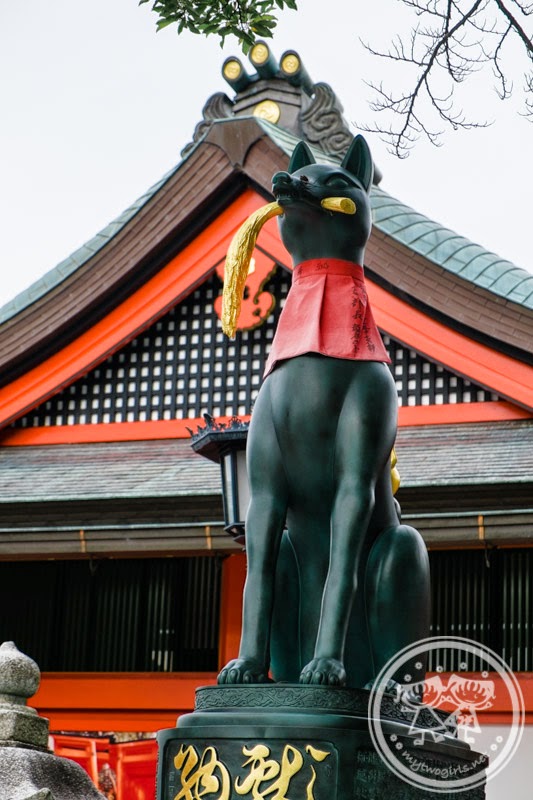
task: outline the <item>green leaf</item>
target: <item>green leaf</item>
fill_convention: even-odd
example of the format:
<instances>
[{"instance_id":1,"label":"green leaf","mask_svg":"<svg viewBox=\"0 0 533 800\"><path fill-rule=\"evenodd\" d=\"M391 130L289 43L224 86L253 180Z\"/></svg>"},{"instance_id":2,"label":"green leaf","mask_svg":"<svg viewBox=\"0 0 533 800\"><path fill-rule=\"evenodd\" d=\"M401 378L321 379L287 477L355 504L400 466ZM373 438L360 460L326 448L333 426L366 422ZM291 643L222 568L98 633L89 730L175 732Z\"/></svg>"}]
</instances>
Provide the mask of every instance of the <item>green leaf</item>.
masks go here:
<instances>
[{"instance_id":1,"label":"green leaf","mask_svg":"<svg viewBox=\"0 0 533 800\"><path fill-rule=\"evenodd\" d=\"M159 19L156 26L157 31L162 30L163 28L167 27L175 22L177 20L171 19Z\"/></svg>"},{"instance_id":2,"label":"green leaf","mask_svg":"<svg viewBox=\"0 0 533 800\"><path fill-rule=\"evenodd\" d=\"M249 51L250 47L255 44L255 38L253 35L243 31L240 31L238 37L241 41L243 45L247 43L247 49L242 51L246 53L245 54Z\"/></svg>"},{"instance_id":3,"label":"green leaf","mask_svg":"<svg viewBox=\"0 0 533 800\"><path fill-rule=\"evenodd\" d=\"M171 24L176 24L178 34L186 30L198 35L218 35L222 47L227 36L235 37L244 53L248 53L257 36L272 38L272 30L277 26L277 18L271 11L287 7L296 8L296 0L138 0L139 5L151 2L153 11L158 15L157 30L161 30Z\"/></svg>"}]
</instances>

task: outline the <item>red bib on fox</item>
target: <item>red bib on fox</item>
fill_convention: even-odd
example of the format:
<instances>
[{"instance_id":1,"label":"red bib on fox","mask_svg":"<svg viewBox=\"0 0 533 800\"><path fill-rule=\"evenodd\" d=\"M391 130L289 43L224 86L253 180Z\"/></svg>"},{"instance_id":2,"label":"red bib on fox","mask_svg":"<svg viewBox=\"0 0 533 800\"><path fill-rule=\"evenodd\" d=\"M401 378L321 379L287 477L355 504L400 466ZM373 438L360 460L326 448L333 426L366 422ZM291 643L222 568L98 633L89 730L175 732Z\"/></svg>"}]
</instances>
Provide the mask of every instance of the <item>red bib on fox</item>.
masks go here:
<instances>
[{"instance_id":1,"label":"red bib on fox","mask_svg":"<svg viewBox=\"0 0 533 800\"><path fill-rule=\"evenodd\" d=\"M329 357L355 360L376 361L391 363L374 320L367 295L362 267L352 262L333 258L320 258L303 262L294 268L292 285L283 308L264 373L265 378L280 361L311 352L319 353Z\"/></svg>"}]
</instances>

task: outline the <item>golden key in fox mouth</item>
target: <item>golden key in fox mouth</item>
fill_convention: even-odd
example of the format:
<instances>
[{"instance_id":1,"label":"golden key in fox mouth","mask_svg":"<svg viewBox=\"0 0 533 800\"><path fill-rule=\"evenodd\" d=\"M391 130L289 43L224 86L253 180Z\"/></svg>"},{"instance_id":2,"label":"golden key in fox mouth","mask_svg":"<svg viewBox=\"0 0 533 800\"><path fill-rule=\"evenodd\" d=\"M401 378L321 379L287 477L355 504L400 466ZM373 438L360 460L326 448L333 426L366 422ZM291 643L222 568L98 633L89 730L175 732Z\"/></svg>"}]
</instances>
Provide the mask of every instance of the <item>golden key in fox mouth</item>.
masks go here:
<instances>
[{"instance_id":1,"label":"golden key in fox mouth","mask_svg":"<svg viewBox=\"0 0 533 800\"><path fill-rule=\"evenodd\" d=\"M273 202L261 207L248 218L239 229L231 243L226 256L222 316L222 327L225 334L232 339L235 335L244 288L249 270L251 258L259 233L263 226L269 219L282 214L284 210L281 204L277 202ZM320 204L325 210L347 214L354 214L356 210L355 203L350 198L334 197L328 197L321 200Z\"/></svg>"}]
</instances>

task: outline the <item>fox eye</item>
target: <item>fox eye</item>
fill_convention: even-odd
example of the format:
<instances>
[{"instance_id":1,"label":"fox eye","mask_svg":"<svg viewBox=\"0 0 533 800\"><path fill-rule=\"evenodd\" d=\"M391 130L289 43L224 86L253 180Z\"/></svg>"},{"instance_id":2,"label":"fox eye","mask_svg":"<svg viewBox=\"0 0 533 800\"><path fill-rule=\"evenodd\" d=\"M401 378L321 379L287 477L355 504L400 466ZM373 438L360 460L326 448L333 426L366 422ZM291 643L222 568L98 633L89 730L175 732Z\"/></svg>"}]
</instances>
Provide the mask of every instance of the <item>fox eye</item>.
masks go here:
<instances>
[{"instance_id":1,"label":"fox eye","mask_svg":"<svg viewBox=\"0 0 533 800\"><path fill-rule=\"evenodd\" d=\"M352 185L349 180L340 175L334 175L327 180L326 183L327 187L336 188L342 189L351 187Z\"/></svg>"}]
</instances>

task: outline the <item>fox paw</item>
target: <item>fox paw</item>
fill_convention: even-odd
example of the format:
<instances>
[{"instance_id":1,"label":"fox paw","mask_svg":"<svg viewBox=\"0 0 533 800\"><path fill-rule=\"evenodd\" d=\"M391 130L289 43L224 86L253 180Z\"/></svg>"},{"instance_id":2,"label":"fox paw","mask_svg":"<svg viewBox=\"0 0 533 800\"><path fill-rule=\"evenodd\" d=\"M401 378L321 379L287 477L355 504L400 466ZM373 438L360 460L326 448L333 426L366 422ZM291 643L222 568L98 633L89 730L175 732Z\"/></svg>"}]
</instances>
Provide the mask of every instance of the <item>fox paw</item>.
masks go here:
<instances>
[{"instance_id":1,"label":"fox paw","mask_svg":"<svg viewBox=\"0 0 533 800\"><path fill-rule=\"evenodd\" d=\"M268 682L268 671L266 667L257 660L253 658L238 658L229 662L220 672L217 679L217 684L259 684Z\"/></svg>"},{"instance_id":2,"label":"fox paw","mask_svg":"<svg viewBox=\"0 0 533 800\"><path fill-rule=\"evenodd\" d=\"M330 686L344 686L346 683L346 672L342 663L336 659L328 658L314 658L308 665L304 667L300 675L300 683Z\"/></svg>"}]
</instances>

